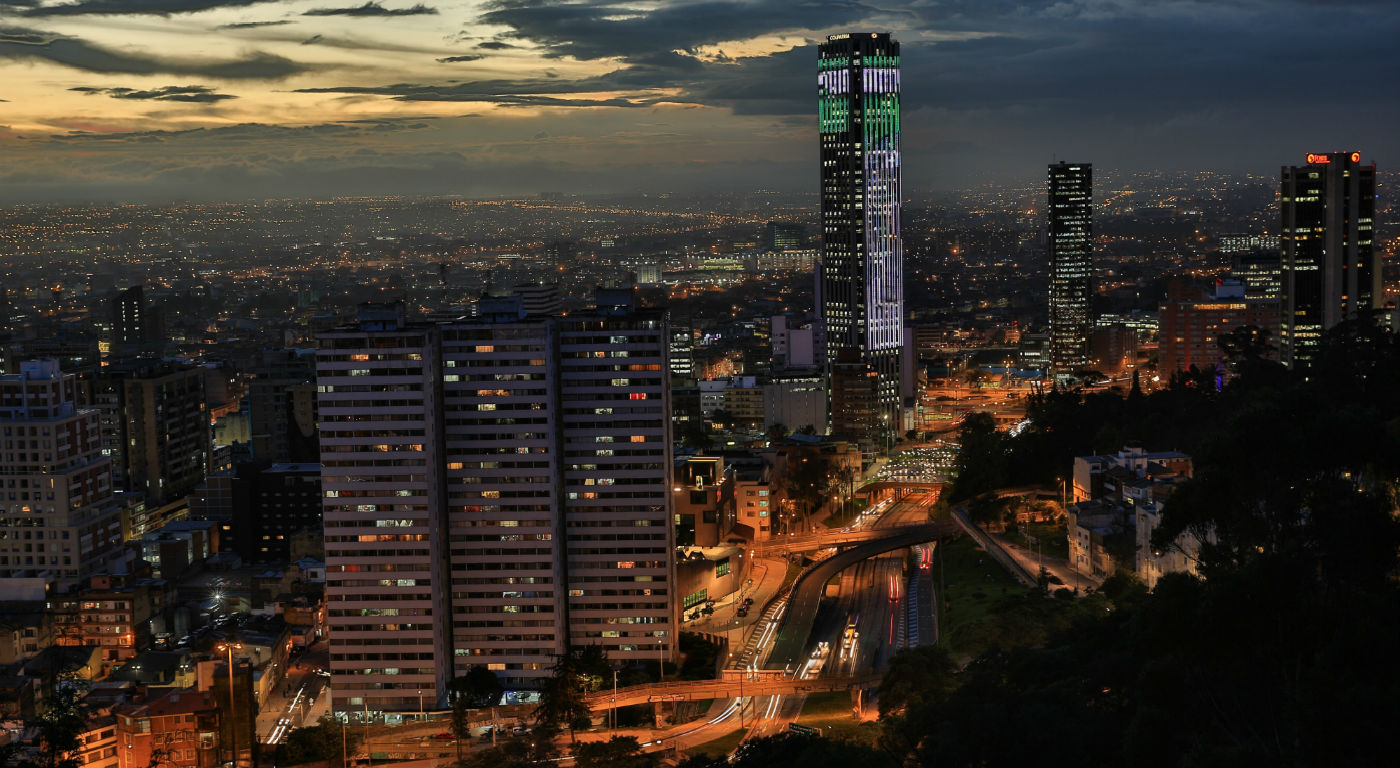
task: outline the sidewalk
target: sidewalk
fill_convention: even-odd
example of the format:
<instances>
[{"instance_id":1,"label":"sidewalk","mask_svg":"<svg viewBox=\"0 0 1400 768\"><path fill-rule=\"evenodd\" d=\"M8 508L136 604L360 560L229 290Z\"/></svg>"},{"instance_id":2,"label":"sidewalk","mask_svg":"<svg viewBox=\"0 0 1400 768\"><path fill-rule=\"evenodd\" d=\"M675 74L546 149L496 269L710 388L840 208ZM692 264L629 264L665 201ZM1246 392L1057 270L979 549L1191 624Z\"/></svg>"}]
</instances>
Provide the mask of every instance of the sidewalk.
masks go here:
<instances>
[{"instance_id":1,"label":"sidewalk","mask_svg":"<svg viewBox=\"0 0 1400 768\"><path fill-rule=\"evenodd\" d=\"M692 622L683 621L681 631L723 634L732 639L728 646L732 649L743 646L750 631L759 622L768 603L778 596L787 571L787 561L781 558L766 558L760 557L755 559L751 571L752 585L726 596L715 602L714 613ZM746 617L736 617L737 602L742 599L741 594L754 600Z\"/></svg>"},{"instance_id":2,"label":"sidewalk","mask_svg":"<svg viewBox=\"0 0 1400 768\"><path fill-rule=\"evenodd\" d=\"M1101 585L1102 579L1074 572L1070 568L1067 559L1035 552L1022 545L1012 542L1002 534L988 534L1001 545L1006 552L1031 574L1038 574L1041 566L1055 578L1060 580L1061 584L1050 583L1051 592L1061 587L1065 588L1083 590L1089 587L1097 588Z\"/></svg>"}]
</instances>

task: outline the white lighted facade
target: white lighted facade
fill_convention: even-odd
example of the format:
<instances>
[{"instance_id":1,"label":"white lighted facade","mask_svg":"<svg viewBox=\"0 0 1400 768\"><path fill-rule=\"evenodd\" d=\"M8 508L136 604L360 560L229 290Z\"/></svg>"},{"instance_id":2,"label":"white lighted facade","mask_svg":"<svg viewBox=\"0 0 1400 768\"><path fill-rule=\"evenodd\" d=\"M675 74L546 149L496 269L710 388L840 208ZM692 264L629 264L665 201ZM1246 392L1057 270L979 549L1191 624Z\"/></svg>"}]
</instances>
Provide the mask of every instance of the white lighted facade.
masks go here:
<instances>
[{"instance_id":1,"label":"white lighted facade","mask_svg":"<svg viewBox=\"0 0 1400 768\"><path fill-rule=\"evenodd\" d=\"M903 256L901 236L900 101L899 43L883 32L833 35L819 46L818 77L821 184L822 251L818 298L825 330L826 360L836 362L844 349L858 351L859 360L878 373L877 408L891 424L897 424L901 406L901 381L904 325Z\"/></svg>"},{"instance_id":2,"label":"white lighted facade","mask_svg":"<svg viewBox=\"0 0 1400 768\"><path fill-rule=\"evenodd\" d=\"M1092 165L1085 163L1074 164L1061 162L1048 167L1048 258L1050 269L1049 314L1050 340L1049 361L1051 374L1059 376L1068 376L1087 368L1089 340L1094 325L1091 313L1092 287Z\"/></svg>"}]
</instances>

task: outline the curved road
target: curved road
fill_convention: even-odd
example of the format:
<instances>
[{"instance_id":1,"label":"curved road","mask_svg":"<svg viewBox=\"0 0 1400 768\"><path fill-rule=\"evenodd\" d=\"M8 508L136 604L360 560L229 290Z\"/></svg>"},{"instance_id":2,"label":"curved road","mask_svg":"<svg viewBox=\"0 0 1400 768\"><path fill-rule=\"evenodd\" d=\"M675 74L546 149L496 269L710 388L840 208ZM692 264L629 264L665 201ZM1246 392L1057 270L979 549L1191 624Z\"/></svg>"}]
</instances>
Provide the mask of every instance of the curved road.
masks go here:
<instances>
[{"instance_id":1,"label":"curved road","mask_svg":"<svg viewBox=\"0 0 1400 768\"><path fill-rule=\"evenodd\" d=\"M872 556L957 533L959 529L955 523L930 523L917 526L900 525L897 533L858 545L837 554L805 571L793 586L785 615L766 665L768 669L795 669L806 659L808 642L825 588L830 579L843 570Z\"/></svg>"}]
</instances>

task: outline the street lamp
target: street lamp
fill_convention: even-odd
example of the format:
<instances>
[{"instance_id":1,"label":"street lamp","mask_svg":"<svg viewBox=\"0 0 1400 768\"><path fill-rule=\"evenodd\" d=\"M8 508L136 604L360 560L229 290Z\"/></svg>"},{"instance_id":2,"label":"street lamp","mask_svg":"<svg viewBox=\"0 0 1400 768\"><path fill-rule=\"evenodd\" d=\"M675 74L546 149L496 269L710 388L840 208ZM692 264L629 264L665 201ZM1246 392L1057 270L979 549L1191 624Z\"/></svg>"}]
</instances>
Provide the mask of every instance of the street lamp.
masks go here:
<instances>
[{"instance_id":1,"label":"street lamp","mask_svg":"<svg viewBox=\"0 0 1400 768\"><path fill-rule=\"evenodd\" d=\"M229 699L230 734L231 742L232 764L236 765L238 761L238 748L236 710L236 701L234 693L234 672L232 652L236 649L240 650L244 647L239 643L221 643L217 645L217 650L227 654Z\"/></svg>"},{"instance_id":2,"label":"street lamp","mask_svg":"<svg viewBox=\"0 0 1400 768\"><path fill-rule=\"evenodd\" d=\"M420 720L424 720L425 716L423 698L423 692L420 688L417 693L419 698L420 708Z\"/></svg>"}]
</instances>

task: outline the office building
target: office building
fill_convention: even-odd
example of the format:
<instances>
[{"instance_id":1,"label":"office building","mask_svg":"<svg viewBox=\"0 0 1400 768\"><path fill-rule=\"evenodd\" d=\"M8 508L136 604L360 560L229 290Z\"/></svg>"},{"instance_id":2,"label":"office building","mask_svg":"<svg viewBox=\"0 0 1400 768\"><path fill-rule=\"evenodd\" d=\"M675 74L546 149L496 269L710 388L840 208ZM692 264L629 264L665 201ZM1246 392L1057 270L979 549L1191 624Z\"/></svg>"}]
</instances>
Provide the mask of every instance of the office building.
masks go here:
<instances>
[{"instance_id":1,"label":"office building","mask_svg":"<svg viewBox=\"0 0 1400 768\"><path fill-rule=\"evenodd\" d=\"M1049 372L1056 377L1070 376L1087 367L1089 339L1093 326L1091 314L1092 284L1092 165L1061 162L1048 167L1048 215L1047 246L1050 271L1049 312L1050 344Z\"/></svg>"},{"instance_id":2,"label":"office building","mask_svg":"<svg viewBox=\"0 0 1400 768\"><path fill-rule=\"evenodd\" d=\"M819 46L819 106L822 249L817 291L829 364L834 365L843 352L856 352L855 361L876 374L875 402L855 405L859 412L845 416L835 413L837 402L833 397L833 423L854 424L865 413L875 411L891 424L898 424L902 405L901 388L904 320L903 253L900 231L900 83L899 44L887 34L835 34Z\"/></svg>"},{"instance_id":3,"label":"office building","mask_svg":"<svg viewBox=\"0 0 1400 768\"><path fill-rule=\"evenodd\" d=\"M765 241L764 245L771 251L776 252L799 249L802 244L802 225L794 223L774 222L767 222L766 227Z\"/></svg>"},{"instance_id":4,"label":"office building","mask_svg":"<svg viewBox=\"0 0 1400 768\"><path fill-rule=\"evenodd\" d=\"M1267 344L1278 337L1279 325L1279 302L1275 300L1248 298L1244 284L1217 282L1208 290L1183 286L1177 280L1168 287L1168 300L1160 306L1158 370L1165 377L1176 371L1186 371L1193 367L1201 371L1215 371L1222 375L1228 372L1225 355L1219 344L1220 336L1241 327L1251 326L1261 331Z\"/></svg>"},{"instance_id":5,"label":"office building","mask_svg":"<svg viewBox=\"0 0 1400 768\"><path fill-rule=\"evenodd\" d=\"M42 577L59 586L69 586L103 568L120 553L122 543L121 506L113 496L112 460L102 454L99 412L77 407L75 376L61 373L56 360L21 362L20 373L0 376L0 535L0 577Z\"/></svg>"},{"instance_id":6,"label":"office building","mask_svg":"<svg viewBox=\"0 0 1400 768\"><path fill-rule=\"evenodd\" d=\"M694 378L695 374L694 365L694 334L690 324L677 324L670 326L669 353L668 363L671 376L684 379Z\"/></svg>"},{"instance_id":7,"label":"office building","mask_svg":"<svg viewBox=\"0 0 1400 768\"><path fill-rule=\"evenodd\" d=\"M321 335L318 357L327 583L335 712L417 712L420 689L428 702L443 706L447 682L473 664L488 667L508 689L537 688L549 675L554 655L580 644L601 644L613 662L625 664L675 653L674 536L670 517L671 415L667 358L669 335L663 312L628 308L632 292L599 293L598 308L563 317L458 321L430 325L405 323L401 306L365 308L357 323Z\"/></svg>"},{"instance_id":8,"label":"office building","mask_svg":"<svg viewBox=\"0 0 1400 768\"><path fill-rule=\"evenodd\" d=\"M1232 259L1232 266L1229 274L1231 279L1244 285L1244 297L1248 299L1257 299L1280 300L1282 291L1282 274L1280 254L1276 251L1255 251L1235 255Z\"/></svg>"},{"instance_id":9,"label":"office building","mask_svg":"<svg viewBox=\"0 0 1400 768\"><path fill-rule=\"evenodd\" d=\"M1373 247L1376 188L1376 164L1362 165L1359 151L1307 155L1307 165L1282 167L1281 193L1281 284L1282 319L1279 337L1282 363L1291 367L1312 362L1324 332L1345 321L1360 319L1383 305L1379 254Z\"/></svg>"}]
</instances>

